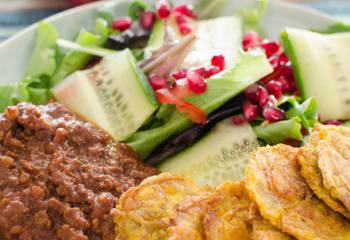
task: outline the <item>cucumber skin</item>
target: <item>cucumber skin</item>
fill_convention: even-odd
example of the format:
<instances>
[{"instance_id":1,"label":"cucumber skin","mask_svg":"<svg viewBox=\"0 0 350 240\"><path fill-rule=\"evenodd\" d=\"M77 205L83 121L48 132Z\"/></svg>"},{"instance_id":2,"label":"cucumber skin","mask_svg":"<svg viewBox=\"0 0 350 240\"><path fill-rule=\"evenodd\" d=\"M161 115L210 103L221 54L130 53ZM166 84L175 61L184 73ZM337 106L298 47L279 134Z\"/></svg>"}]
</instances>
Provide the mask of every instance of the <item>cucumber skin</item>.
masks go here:
<instances>
[{"instance_id":1,"label":"cucumber skin","mask_svg":"<svg viewBox=\"0 0 350 240\"><path fill-rule=\"evenodd\" d=\"M156 108L160 107L159 106L158 100L157 100L154 92L153 89L149 83L145 74L142 70L138 67L137 62L135 58L129 49L126 49L127 53L129 58L129 61L133 69L135 75L138 80L137 82L138 82L143 91L142 91L145 95L151 105L152 105Z\"/></svg>"},{"instance_id":2,"label":"cucumber skin","mask_svg":"<svg viewBox=\"0 0 350 240\"><path fill-rule=\"evenodd\" d=\"M289 38L288 33L285 31L284 30L281 34L281 38L282 42L285 52L287 55L292 64L294 72L295 77L297 81L297 84L299 92L303 100L305 100L307 99L307 95L305 91L304 85L304 81L301 72L301 68L299 63L297 59L296 53L295 53L293 45Z\"/></svg>"},{"instance_id":3,"label":"cucumber skin","mask_svg":"<svg viewBox=\"0 0 350 240\"><path fill-rule=\"evenodd\" d=\"M266 57L262 52L253 52L251 53L243 53L242 57L235 67L216 76L208 81L208 91L204 94L187 99L192 103L200 107L208 114L212 112L229 100L239 94L247 87L256 82L273 71L273 70ZM170 120L164 125L154 129L138 132L125 141L125 143L132 147L138 154L141 159L145 160L154 149L170 137L178 134L194 125L193 124L187 115L176 111ZM219 81L226 86L231 85L237 84L237 88L228 90L225 95L220 93L218 96L210 101L206 97L212 89L211 84L215 84L215 81ZM257 72L257 68L264 68L264 73L256 73L257 78L253 78L249 76L251 72ZM236 73L241 78L237 79ZM226 90L230 88L225 87ZM229 76L225 76L226 73Z\"/></svg>"}]
</instances>

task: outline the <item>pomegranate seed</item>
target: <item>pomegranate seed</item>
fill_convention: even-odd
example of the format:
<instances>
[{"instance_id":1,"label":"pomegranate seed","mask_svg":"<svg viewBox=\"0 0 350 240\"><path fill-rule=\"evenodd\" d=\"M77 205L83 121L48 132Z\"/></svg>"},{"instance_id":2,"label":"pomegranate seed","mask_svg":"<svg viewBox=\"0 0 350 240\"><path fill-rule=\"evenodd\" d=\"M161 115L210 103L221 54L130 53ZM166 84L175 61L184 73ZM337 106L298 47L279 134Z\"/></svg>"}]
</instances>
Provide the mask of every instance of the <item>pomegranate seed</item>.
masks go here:
<instances>
[{"instance_id":1,"label":"pomegranate seed","mask_svg":"<svg viewBox=\"0 0 350 240\"><path fill-rule=\"evenodd\" d=\"M258 111L258 107L250 102L249 101L245 101L243 104L243 111L245 119L249 122L255 120L257 116Z\"/></svg>"},{"instance_id":2,"label":"pomegranate seed","mask_svg":"<svg viewBox=\"0 0 350 240\"><path fill-rule=\"evenodd\" d=\"M189 24L185 23L181 23L180 25L179 23L179 29L182 35L186 35L192 32L192 29Z\"/></svg>"},{"instance_id":3,"label":"pomegranate seed","mask_svg":"<svg viewBox=\"0 0 350 240\"><path fill-rule=\"evenodd\" d=\"M287 78L292 79L290 78L294 78L294 76L293 69L291 65L287 64L288 65L285 65L282 69L280 74L286 77Z\"/></svg>"},{"instance_id":4,"label":"pomegranate seed","mask_svg":"<svg viewBox=\"0 0 350 240\"><path fill-rule=\"evenodd\" d=\"M259 47L260 47L263 41L263 40L259 35L258 33L252 31L245 34L243 38L243 49L246 51L252 48Z\"/></svg>"},{"instance_id":5,"label":"pomegranate seed","mask_svg":"<svg viewBox=\"0 0 350 240\"><path fill-rule=\"evenodd\" d=\"M289 62L289 60L285 53L282 53L279 57L280 65L287 65Z\"/></svg>"},{"instance_id":6,"label":"pomegranate seed","mask_svg":"<svg viewBox=\"0 0 350 240\"><path fill-rule=\"evenodd\" d=\"M162 1L158 1L157 5L156 8L157 6L157 10L158 16L162 19L166 19L170 16L171 10L169 5L167 1L165 0L160 0Z\"/></svg>"},{"instance_id":7,"label":"pomegranate seed","mask_svg":"<svg viewBox=\"0 0 350 240\"><path fill-rule=\"evenodd\" d=\"M283 94L285 92L289 92L291 88L290 84L289 83L285 78L285 76L284 78L283 76L279 78L278 81L278 82L282 83L281 84Z\"/></svg>"},{"instance_id":8,"label":"pomegranate seed","mask_svg":"<svg viewBox=\"0 0 350 240\"><path fill-rule=\"evenodd\" d=\"M272 56L273 55L277 54L278 50L279 52L280 46L277 42L264 42L261 46L265 51L266 54L268 58Z\"/></svg>"},{"instance_id":9,"label":"pomegranate seed","mask_svg":"<svg viewBox=\"0 0 350 240\"><path fill-rule=\"evenodd\" d=\"M303 127L302 126L301 131L302 135L305 136L306 136L310 134L310 131Z\"/></svg>"},{"instance_id":10,"label":"pomegranate seed","mask_svg":"<svg viewBox=\"0 0 350 240\"><path fill-rule=\"evenodd\" d=\"M166 88L167 84L167 79L163 77L156 75L154 75L149 78L149 80L150 84L154 90L158 90L164 88Z\"/></svg>"},{"instance_id":11,"label":"pomegranate seed","mask_svg":"<svg viewBox=\"0 0 350 240\"><path fill-rule=\"evenodd\" d=\"M201 77L205 78L205 79L209 77L209 74L207 69L203 67L201 68L199 68L192 71L195 72L201 76Z\"/></svg>"},{"instance_id":12,"label":"pomegranate seed","mask_svg":"<svg viewBox=\"0 0 350 240\"><path fill-rule=\"evenodd\" d=\"M252 85L246 89L245 89L244 93L246 98L253 103L256 104L258 103L258 94L260 86L258 84L254 84Z\"/></svg>"},{"instance_id":13,"label":"pomegranate seed","mask_svg":"<svg viewBox=\"0 0 350 240\"><path fill-rule=\"evenodd\" d=\"M334 125L338 126L344 124L340 121L336 120L329 120L324 122L323 123L323 124L328 125Z\"/></svg>"},{"instance_id":14,"label":"pomegranate seed","mask_svg":"<svg viewBox=\"0 0 350 240\"><path fill-rule=\"evenodd\" d=\"M265 105L266 106L274 107L277 103L278 102L274 95L269 95L267 101Z\"/></svg>"},{"instance_id":15,"label":"pomegranate seed","mask_svg":"<svg viewBox=\"0 0 350 240\"><path fill-rule=\"evenodd\" d=\"M235 115L237 116L232 117L232 123L235 125L241 125L245 123L246 123L246 121L244 117L245 116L239 115Z\"/></svg>"},{"instance_id":16,"label":"pomegranate seed","mask_svg":"<svg viewBox=\"0 0 350 240\"><path fill-rule=\"evenodd\" d=\"M254 84L252 85L246 89L244 93L247 99L251 102L255 104L259 104L260 106L264 106L266 103L268 97L268 93L266 89L263 87L257 84Z\"/></svg>"},{"instance_id":17,"label":"pomegranate seed","mask_svg":"<svg viewBox=\"0 0 350 240\"><path fill-rule=\"evenodd\" d=\"M177 7L174 10L174 11L186 16L191 18L196 19L196 17L194 13L193 12L193 11L189 6L185 5L181 5Z\"/></svg>"},{"instance_id":18,"label":"pomegranate seed","mask_svg":"<svg viewBox=\"0 0 350 240\"><path fill-rule=\"evenodd\" d=\"M266 90L267 89L261 86L259 86L258 95L259 102L259 106L262 107L266 105L268 98L268 91Z\"/></svg>"},{"instance_id":19,"label":"pomegranate seed","mask_svg":"<svg viewBox=\"0 0 350 240\"><path fill-rule=\"evenodd\" d=\"M282 120L284 117L284 111L281 110L273 107L266 106L263 110L262 114L265 119L269 122L274 122Z\"/></svg>"},{"instance_id":20,"label":"pomegranate seed","mask_svg":"<svg viewBox=\"0 0 350 240\"><path fill-rule=\"evenodd\" d=\"M221 69L220 68L216 66L213 66L209 68L208 71L208 77L214 76L215 75L219 73L220 71L221 73Z\"/></svg>"},{"instance_id":21,"label":"pomegranate seed","mask_svg":"<svg viewBox=\"0 0 350 240\"><path fill-rule=\"evenodd\" d=\"M154 12L150 11L143 11L145 12L141 13L139 21L140 21L140 25L145 29L147 30L151 30L156 20L156 16Z\"/></svg>"},{"instance_id":22,"label":"pomegranate seed","mask_svg":"<svg viewBox=\"0 0 350 240\"><path fill-rule=\"evenodd\" d=\"M113 29L121 31L121 32L126 30L130 28L132 23L132 22L131 18L127 17L123 18L115 19L112 23L112 27Z\"/></svg>"},{"instance_id":23,"label":"pomegranate seed","mask_svg":"<svg viewBox=\"0 0 350 240\"><path fill-rule=\"evenodd\" d=\"M183 24L181 23L186 23L188 22L184 15L183 15L179 13L175 13L174 16L175 14L175 18L178 25Z\"/></svg>"},{"instance_id":24,"label":"pomegranate seed","mask_svg":"<svg viewBox=\"0 0 350 240\"><path fill-rule=\"evenodd\" d=\"M268 59L271 65L275 71L279 69L280 68L280 64L279 57L277 56L272 56Z\"/></svg>"},{"instance_id":25,"label":"pomegranate seed","mask_svg":"<svg viewBox=\"0 0 350 240\"><path fill-rule=\"evenodd\" d=\"M211 63L212 65L220 68L220 70L224 70L225 66L225 57L222 55L217 55L219 56L215 56L211 59Z\"/></svg>"},{"instance_id":26,"label":"pomegranate seed","mask_svg":"<svg viewBox=\"0 0 350 240\"><path fill-rule=\"evenodd\" d=\"M281 97L282 93L282 86L281 82L279 82L277 81L273 80L271 81L266 84L266 89L267 87L268 92L278 99Z\"/></svg>"},{"instance_id":27,"label":"pomegranate seed","mask_svg":"<svg viewBox=\"0 0 350 240\"><path fill-rule=\"evenodd\" d=\"M201 94L205 92L206 92L207 88L207 83L204 79L204 78L200 76L200 75L195 72L191 72L189 73L188 73L186 78L187 78L190 90L194 92L194 93Z\"/></svg>"},{"instance_id":28,"label":"pomegranate seed","mask_svg":"<svg viewBox=\"0 0 350 240\"><path fill-rule=\"evenodd\" d=\"M172 74L172 76L173 78L177 80L185 78L187 74L187 71L179 71Z\"/></svg>"},{"instance_id":29,"label":"pomegranate seed","mask_svg":"<svg viewBox=\"0 0 350 240\"><path fill-rule=\"evenodd\" d=\"M282 142L285 144L293 147L300 147L301 143L301 141L294 139L286 139Z\"/></svg>"}]
</instances>

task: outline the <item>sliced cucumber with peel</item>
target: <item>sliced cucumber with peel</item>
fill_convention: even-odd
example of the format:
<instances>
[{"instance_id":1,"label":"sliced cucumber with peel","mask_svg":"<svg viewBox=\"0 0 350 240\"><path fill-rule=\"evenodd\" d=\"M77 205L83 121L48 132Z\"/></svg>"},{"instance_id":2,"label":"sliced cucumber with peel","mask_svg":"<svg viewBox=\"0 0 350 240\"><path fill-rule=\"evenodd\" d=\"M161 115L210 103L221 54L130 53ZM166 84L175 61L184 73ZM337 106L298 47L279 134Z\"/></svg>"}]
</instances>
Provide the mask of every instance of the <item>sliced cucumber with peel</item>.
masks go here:
<instances>
[{"instance_id":1,"label":"sliced cucumber with peel","mask_svg":"<svg viewBox=\"0 0 350 240\"><path fill-rule=\"evenodd\" d=\"M321 120L329 120L333 119L346 120L350 119L350 33L340 33L325 35L309 31L291 28L287 28L282 34L282 40L287 53L293 64L298 82L298 86L301 94L304 99L314 96L318 103Z\"/></svg>"},{"instance_id":2,"label":"sliced cucumber with peel","mask_svg":"<svg viewBox=\"0 0 350 240\"><path fill-rule=\"evenodd\" d=\"M85 119L92 122L106 131L117 141L122 141L138 130L142 125L155 111L158 107L157 101L144 73L137 67L136 61L129 50L124 50L119 53L106 57L97 65L91 69L83 71L79 71L70 76L54 88L53 92L57 100L65 105L80 116Z\"/></svg>"},{"instance_id":3,"label":"sliced cucumber with peel","mask_svg":"<svg viewBox=\"0 0 350 240\"><path fill-rule=\"evenodd\" d=\"M187 69L191 69L209 65L212 57L216 55L225 55L226 67L229 68L233 66L238 57L241 46L243 26L240 17L230 16L228 17L223 17L193 22L191 22L191 25L197 38L190 52L183 62L180 64L179 68ZM166 36L173 41L177 42L183 40L184 36L181 35L178 30L178 25L173 15L167 22L165 25L163 21L157 21L154 26L152 32L146 51L146 55L149 56L155 51L159 49L164 45Z\"/></svg>"},{"instance_id":4,"label":"sliced cucumber with peel","mask_svg":"<svg viewBox=\"0 0 350 240\"><path fill-rule=\"evenodd\" d=\"M207 184L213 186L217 186L226 181L240 181L244 176L250 153L254 151L258 146L257 138L253 130L249 124L239 126L233 125L231 119L227 119L217 124L203 139L202 139L195 144L176 155L166 160L158 168L163 172L169 172L184 175L190 177L199 185L203 185Z\"/></svg>"},{"instance_id":5,"label":"sliced cucumber with peel","mask_svg":"<svg viewBox=\"0 0 350 240\"><path fill-rule=\"evenodd\" d=\"M228 68L232 67L237 59L239 54L239 49L241 49L242 35L243 28L241 19L238 17L230 16L228 17L222 17L206 20L198 21L195 34L197 38L192 50L181 65L181 68L189 69L201 67L210 64L212 57L216 55L225 55L226 67Z\"/></svg>"}]
</instances>

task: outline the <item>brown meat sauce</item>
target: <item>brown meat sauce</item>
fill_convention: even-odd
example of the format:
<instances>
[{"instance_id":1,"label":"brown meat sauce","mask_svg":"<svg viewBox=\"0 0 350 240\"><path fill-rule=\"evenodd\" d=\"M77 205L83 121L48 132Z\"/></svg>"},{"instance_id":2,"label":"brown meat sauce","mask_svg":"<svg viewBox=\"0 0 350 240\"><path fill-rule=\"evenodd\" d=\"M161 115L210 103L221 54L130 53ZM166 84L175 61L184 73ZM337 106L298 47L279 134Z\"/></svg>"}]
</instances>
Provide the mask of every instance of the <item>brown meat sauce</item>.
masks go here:
<instances>
[{"instance_id":1,"label":"brown meat sauce","mask_svg":"<svg viewBox=\"0 0 350 240\"><path fill-rule=\"evenodd\" d=\"M128 189L139 184L144 179L159 172L155 169L141 164L131 149L125 145L115 143L106 133L90 124L82 121L60 104L51 104L44 106L36 106L26 103L22 103L17 106L8 108L5 113L0 115L0 238L28 240L45 239L67 239L74 240L97 239L109 240L115 238L113 221L109 211L115 206L120 195Z\"/></svg>"}]
</instances>

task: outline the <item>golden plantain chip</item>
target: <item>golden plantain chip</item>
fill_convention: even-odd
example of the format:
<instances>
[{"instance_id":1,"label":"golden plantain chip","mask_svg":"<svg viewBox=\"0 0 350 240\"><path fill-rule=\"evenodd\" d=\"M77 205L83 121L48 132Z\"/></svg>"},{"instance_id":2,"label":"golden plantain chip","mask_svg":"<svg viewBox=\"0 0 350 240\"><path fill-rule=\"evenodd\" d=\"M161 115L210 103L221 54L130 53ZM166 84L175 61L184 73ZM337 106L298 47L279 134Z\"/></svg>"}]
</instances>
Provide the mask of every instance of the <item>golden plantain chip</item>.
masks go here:
<instances>
[{"instance_id":1,"label":"golden plantain chip","mask_svg":"<svg viewBox=\"0 0 350 240\"><path fill-rule=\"evenodd\" d=\"M330 128L322 125L317 125L313 130L307 144L302 148L300 150L298 154L298 159L301 166L301 173L304 178L313 192L331 208L335 211L340 213L347 218L350 219L350 213L344 205L344 204L337 199L331 196L331 193L326 188L323 183L323 179L318 164L319 159L318 144L320 140L320 133L321 129Z\"/></svg>"},{"instance_id":2,"label":"golden plantain chip","mask_svg":"<svg viewBox=\"0 0 350 240\"><path fill-rule=\"evenodd\" d=\"M323 126L319 132L319 141L317 146L319 158L318 163L323 179L323 183L325 187L330 193L331 196L340 200L349 211L350 209L350 128L337 126Z\"/></svg>"},{"instance_id":3,"label":"golden plantain chip","mask_svg":"<svg viewBox=\"0 0 350 240\"><path fill-rule=\"evenodd\" d=\"M122 195L117 206L112 212L114 218L116 235L117 235L116 240L132 240L165 239L167 235L167 231L171 217L174 216L175 206L184 200L186 196L196 194L200 191L191 180L183 177L170 174L162 174L147 179L138 186L130 189Z\"/></svg>"},{"instance_id":4,"label":"golden plantain chip","mask_svg":"<svg viewBox=\"0 0 350 240\"><path fill-rule=\"evenodd\" d=\"M251 157L247 172L246 181L246 186L250 196L256 202L263 217L269 220L273 225L299 239L304 240L341 240L350 239L350 225L347 220L329 208L321 201L314 197L307 184L300 173L300 167L297 160L297 149L284 145L277 145L272 147L266 147L258 149Z\"/></svg>"}]
</instances>

